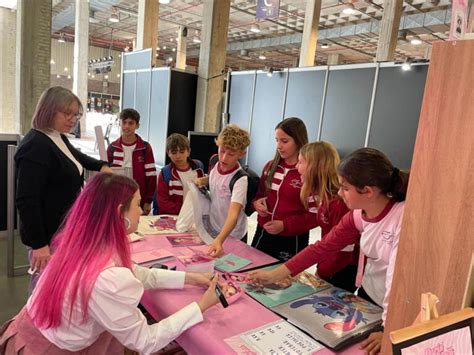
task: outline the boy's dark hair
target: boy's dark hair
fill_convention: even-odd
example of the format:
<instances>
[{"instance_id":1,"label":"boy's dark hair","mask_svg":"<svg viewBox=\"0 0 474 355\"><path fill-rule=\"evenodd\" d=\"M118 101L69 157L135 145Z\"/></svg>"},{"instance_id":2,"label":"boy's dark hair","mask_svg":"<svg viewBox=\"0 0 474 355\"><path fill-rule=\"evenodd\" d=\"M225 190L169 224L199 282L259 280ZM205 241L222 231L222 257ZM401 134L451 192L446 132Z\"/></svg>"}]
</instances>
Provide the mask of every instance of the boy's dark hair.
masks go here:
<instances>
[{"instance_id":1,"label":"boy's dark hair","mask_svg":"<svg viewBox=\"0 0 474 355\"><path fill-rule=\"evenodd\" d=\"M122 110L119 115L120 120L122 121L126 119L131 119L139 123L140 119L140 114L135 109L131 108L127 108L123 110Z\"/></svg>"},{"instance_id":2,"label":"boy's dark hair","mask_svg":"<svg viewBox=\"0 0 474 355\"><path fill-rule=\"evenodd\" d=\"M181 134L176 133L172 133L167 139L166 144L166 151L167 153L180 150L190 150L190 145L189 141L187 137Z\"/></svg>"}]
</instances>

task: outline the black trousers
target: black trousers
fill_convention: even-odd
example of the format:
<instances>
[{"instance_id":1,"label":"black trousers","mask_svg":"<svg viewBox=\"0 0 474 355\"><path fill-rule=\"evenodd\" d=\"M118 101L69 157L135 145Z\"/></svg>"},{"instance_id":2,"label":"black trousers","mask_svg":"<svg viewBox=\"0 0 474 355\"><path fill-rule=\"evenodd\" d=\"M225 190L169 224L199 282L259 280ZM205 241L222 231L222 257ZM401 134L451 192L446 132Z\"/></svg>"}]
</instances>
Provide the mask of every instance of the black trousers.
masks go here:
<instances>
[{"instance_id":1,"label":"black trousers","mask_svg":"<svg viewBox=\"0 0 474 355\"><path fill-rule=\"evenodd\" d=\"M333 286L341 288L350 292L354 293L357 288L355 284L357 272L357 265L348 265L343 269L336 273L330 277L322 278L326 281L332 284Z\"/></svg>"},{"instance_id":2,"label":"black trousers","mask_svg":"<svg viewBox=\"0 0 474 355\"><path fill-rule=\"evenodd\" d=\"M309 242L309 231L303 234L291 236L287 236L273 235L268 233L258 224L251 246L269 255L282 261L288 260L306 247Z\"/></svg>"}]
</instances>

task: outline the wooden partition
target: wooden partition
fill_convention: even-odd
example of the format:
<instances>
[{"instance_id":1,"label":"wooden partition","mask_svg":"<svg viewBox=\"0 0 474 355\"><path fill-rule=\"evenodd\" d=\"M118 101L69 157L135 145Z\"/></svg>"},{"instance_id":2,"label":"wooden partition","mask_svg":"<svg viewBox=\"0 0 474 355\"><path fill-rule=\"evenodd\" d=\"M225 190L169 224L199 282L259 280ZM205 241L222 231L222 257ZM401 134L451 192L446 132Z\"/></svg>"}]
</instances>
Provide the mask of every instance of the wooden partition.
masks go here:
<instances>
[{"instance_id":1,"label":"wooden partition","mask_svg":"<svg viewBox=\"0 0 474 355\"><path fill-rule=\"evenodd\" d=\"M388 333L411 324L420 310L420 293L431 292L439 297L438 309L441 315L461 309L468 277L474 245L474 85L474 40L453 42L440 42L434 44L425 90L415 146L407 200L401 234L396 267L392 287L382 353L387 354L391 353Z\"/></svg>"}]
</instances>

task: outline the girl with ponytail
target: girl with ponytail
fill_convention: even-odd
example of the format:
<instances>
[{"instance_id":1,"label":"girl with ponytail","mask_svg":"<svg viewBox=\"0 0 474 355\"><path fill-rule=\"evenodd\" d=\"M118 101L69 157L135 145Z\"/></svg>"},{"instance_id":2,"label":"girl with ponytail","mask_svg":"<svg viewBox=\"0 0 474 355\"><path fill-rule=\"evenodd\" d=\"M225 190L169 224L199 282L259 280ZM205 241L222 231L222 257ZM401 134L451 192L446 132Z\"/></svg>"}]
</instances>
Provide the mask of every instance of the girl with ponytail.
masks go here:
<instances>
[{"instance_id":1,"label":"girl with ponytail","mask_svg":"<svg viewBox=\"0 0 474 355\"><path fill-rule=\"evenodd\" d=\"M255 283L271 283L290 275L295 275L311 266L322 262L358 240L360 233L360 249L359 264L356 282L359 296L384 308L382 318L385 323L391 285L395 264L408 183L409 173L401 171L392 165L388 158L379 150L371 148L364 148L354 151L339 164L338 170L340 187L339 194L350 210L332 230L323 239L310 246L279 267L270 271L259 270L250 274ZM360 345L366 353L377 353L380 349L383 332L374 332Z\"/></svg>"}]
</instances>

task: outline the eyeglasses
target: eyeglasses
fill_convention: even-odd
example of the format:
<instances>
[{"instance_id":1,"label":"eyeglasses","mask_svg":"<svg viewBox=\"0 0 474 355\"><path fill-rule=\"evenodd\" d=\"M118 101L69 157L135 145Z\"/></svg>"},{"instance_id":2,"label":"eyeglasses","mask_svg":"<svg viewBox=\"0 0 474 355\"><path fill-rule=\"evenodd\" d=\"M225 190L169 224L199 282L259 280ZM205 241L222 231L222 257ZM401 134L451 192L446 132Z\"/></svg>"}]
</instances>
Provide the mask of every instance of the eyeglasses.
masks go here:
<instances>
[{"instance_id":1,"label":"eyeglasses","mask_svg":"<svg viewBox=\"0 0 474 355\"><path fill-rule=\"evenodd\" d=\"M70 120L73 118L77 121L78 120L83 116L83 113L79 112L74 113L72 112L67 112L59 111L64 114L67 119Z\"/></svg>"}]
</instances>

